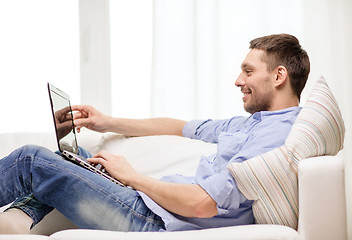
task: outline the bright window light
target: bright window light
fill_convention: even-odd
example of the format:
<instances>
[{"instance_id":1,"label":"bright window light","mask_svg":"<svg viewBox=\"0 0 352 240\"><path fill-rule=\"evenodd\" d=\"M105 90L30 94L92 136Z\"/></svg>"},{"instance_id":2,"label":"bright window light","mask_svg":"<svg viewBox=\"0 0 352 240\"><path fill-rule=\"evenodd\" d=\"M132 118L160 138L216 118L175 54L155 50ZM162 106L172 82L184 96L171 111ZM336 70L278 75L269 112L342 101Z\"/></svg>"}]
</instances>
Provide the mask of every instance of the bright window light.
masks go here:
<instances>
[{"instance_id":1,"label":"bright window light","mask_svg":"<svg viewBox=\"0 0 352 240\"><path fill-rule=\"evenodd\" d=\"M80 100L79 85L79 18L78 1L66 0L12 0L10 1L0 1L0 27L1 31L0 52L0 63L1 69L0 73L1 89L0 99L1 109L1 116L0 133L9 132L53 132L53 126L48 95L46 85L47 81L70 93L72 102L76 103Z\"/></svg>"}]
</instances>

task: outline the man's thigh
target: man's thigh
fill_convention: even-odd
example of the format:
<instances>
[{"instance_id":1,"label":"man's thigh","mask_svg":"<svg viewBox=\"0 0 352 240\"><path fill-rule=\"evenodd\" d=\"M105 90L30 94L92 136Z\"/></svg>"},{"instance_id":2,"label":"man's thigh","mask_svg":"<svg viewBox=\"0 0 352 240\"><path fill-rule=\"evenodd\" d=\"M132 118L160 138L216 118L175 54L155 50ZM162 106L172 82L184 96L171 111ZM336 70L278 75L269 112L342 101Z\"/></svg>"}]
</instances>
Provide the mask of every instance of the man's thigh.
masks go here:
<instances>
[{"instance_id":1,"label":"man's thigh","mask_svg":"<svg viewBox=\"0 0 352 240\"><path fill-rule=\"evenodd\" d=\"M56 208L77 225L82 228L128 231L157 231L164 227L162 220L145 206L144 202L136 191L126 187L122 187L104 178L99 175L81 167L44 148L36 146L24 146L11 154L6 161L9 171L6 172L8 176L14 179L25 179L25 183L21 184L22 181L18 181L18 187L22 186L20 191L25 195L32 194L40 202L48 206ZM15 162L17 167L11 167Z\"/></svg>"},{"instance_id":2,"label":"man's thigh","mask_svg":"<svg viewBox=\"0 0 352 240\"><path fill-rule=\"evenodd\" d=\"M144 203L138 192L130 188L124 187L110 181L99 175L70 162L61 157L52 159L40 161L42 165L49 165L47 169L56 170L50 174L57 174L57 179L53 176L54 182L52 185L57 187L54 190L50 189L49 192L53 192L50 201L50 205L56 208L77 225L82 228L128 231L158 231L164 227L164 224L160 217L154 214ZM41 201L45 202L45 196Z\"/></svg>"}]
</instances>

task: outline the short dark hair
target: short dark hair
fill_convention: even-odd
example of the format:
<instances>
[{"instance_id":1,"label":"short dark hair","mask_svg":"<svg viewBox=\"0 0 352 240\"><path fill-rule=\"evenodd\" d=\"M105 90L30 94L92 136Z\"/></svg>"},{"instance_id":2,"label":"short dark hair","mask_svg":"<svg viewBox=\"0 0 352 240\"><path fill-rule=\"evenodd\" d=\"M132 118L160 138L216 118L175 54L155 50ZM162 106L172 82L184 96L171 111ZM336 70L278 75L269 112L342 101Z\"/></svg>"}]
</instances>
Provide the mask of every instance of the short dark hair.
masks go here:
<instances>
[{"instance_id":1,"label":"short dark hair","mask_svg":"<svg viewBox=\"0 0 352 240\"><path fill-rule=\"evenodd\" d=\"M290 81L291 86L293 90L296 94L299 100L302 91L307 81L310 70L310 63L308 55L305 50L303 50L297 38L291 35L287 34L276 34L272 35L261 37L254 39L250 42L250 49L259 49L264 51L265 53L262 60L267 64L269 73L277 67L281 65L286 67Z\"/></svg>"}]
</instances>

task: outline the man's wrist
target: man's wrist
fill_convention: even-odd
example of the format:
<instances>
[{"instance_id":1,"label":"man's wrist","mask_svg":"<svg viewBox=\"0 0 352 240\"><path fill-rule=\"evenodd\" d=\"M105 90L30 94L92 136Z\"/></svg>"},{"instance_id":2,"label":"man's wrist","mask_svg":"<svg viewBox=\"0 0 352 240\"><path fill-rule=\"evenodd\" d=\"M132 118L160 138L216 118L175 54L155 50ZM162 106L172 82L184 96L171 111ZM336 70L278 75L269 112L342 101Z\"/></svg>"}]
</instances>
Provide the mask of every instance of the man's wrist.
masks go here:
<instances>
[{"instance_id":1,"label":"man's wrist","mask_svg":"<svg viewBox=\"0 0 352 240\"><path fill-rule=\"evenodd\" d=\"M116 118L110 116L106 116L104 131L105 132L114 132L119 133L118 130L119 123L118 123Z\"/></svg>"}]
</instances>

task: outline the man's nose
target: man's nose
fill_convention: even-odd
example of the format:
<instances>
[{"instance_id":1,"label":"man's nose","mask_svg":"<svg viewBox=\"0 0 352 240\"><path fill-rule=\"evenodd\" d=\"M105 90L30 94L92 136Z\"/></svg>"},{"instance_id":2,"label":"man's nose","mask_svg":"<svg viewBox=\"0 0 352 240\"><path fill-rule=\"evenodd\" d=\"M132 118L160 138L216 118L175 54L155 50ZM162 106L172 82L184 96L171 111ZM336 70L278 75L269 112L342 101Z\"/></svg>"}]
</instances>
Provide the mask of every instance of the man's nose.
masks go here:
<instances>
[{"instance_id":1,"label":"man's nose","mask_svg":"<svg viewBox=\"0 0 352 240\"><path fill-rule=\"evenodd\" d=\"M244 85L244 80L242 76L242 74L240 74L235 82L235 86L240 87Z\"/></svg>"}]
</instances>

